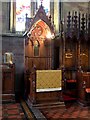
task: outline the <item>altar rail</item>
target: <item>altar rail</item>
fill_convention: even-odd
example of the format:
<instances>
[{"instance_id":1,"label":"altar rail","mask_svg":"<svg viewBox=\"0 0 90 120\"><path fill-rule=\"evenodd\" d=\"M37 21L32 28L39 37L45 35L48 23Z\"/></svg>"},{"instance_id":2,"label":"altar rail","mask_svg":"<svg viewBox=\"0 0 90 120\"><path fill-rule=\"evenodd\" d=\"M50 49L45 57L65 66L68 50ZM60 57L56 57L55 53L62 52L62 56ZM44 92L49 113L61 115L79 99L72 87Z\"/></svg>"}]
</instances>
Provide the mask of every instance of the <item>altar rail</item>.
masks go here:
<instances>
[{"instance_id":1,"label":"altar rail","mask_svg":"<svg viewBox=\"0 0 90 120\"><path fill-rule=\"evenodd\" d=\"M60 70L33 70L35 71L31 72L29 80L30 82L30 92L28 96L32 103L38 103L42 101L47 101L45 102L52 101L60 101L61 96L62 84L62 71Z\"/></svg>"}]
</instances>

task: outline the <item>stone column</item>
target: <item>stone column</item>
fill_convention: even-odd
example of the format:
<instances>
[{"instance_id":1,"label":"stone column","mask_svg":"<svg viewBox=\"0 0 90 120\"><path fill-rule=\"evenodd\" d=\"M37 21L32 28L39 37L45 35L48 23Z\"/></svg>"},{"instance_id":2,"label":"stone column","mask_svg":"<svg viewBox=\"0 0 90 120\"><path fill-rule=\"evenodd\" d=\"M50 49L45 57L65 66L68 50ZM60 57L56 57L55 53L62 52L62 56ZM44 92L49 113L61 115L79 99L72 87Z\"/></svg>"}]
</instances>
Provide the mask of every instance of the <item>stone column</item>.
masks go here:
<instances>
[{"instance_id":1,"label":"stone column","mask_svg":"<svg viewBox=\"0 0 90 120\"><path fill-rule=\"evenodd\" d=\"M35 14L37 7L37 1L35 0L33 3L32 0L31 1L31 16L32 18Z\"/></svg>"},{"instance_id":2,"label":"stone column","mask_svg":"<svg viewBox=\"0 0 90 120\"><path fill-rule=\"evenodd\" d=\"M55 30L57 34L59 31L59 22L60 24L59 18L59 14L60 16L59 11L59 0L55 1L57 0L54 0L54 20Z\"/></svg>"},{"instance_id":3,"label":"stone column","mask_svg":"<svg viewBox=\"0 0 90 120\"><path fill-rule=\"evenodd\" d=\"M13 1L11 2L10 11L10 30L11 32L15 32L16 30L16 4L15 0L14 1L13 3Z\"/></svg>"},{"instance_id":4,"label":"stone column","mask_svg":"<svg viewBox=\"0 0 90 120\"><path fill-rule=\"evenodd\" d=\"M90 0L88 3L88 14L90 14Z\"/></svg>"},{"instance_id":5,"label":"stone column","mask_svg":"<svg viewBox=\"0 0 90 120\"><path fill-rule=\"evenodd\" d=\"M2 32L2 2L0 2L0 64L2 64L2 34L1 36ZM3 78L2 73L2 69L0 69L0 80L1 78L0 83L0 99L1 109L2 107L2 76ZM2 117L2 110L0 114Z\"/></svg>"},{"instance_id":6,"label":"stone column","mask_svg":"<svg viewBox=\"0 0 90 120\"><path fill-rule=\"evenodd\" d=\"M50 13L52 20L53 23L54 21L54 0L52 0L50 3Z\"/></svg>"},{"instance_id":7,"label":"stone column","mask_svg":"<svg viewBox=\"0 0 90 120\"><path fill-rule=\"evenodd\" d=\"M2 33L7 33L9 30L9 24L10 10L10 2L2 2Z\"/></svg>"}]
</instances>

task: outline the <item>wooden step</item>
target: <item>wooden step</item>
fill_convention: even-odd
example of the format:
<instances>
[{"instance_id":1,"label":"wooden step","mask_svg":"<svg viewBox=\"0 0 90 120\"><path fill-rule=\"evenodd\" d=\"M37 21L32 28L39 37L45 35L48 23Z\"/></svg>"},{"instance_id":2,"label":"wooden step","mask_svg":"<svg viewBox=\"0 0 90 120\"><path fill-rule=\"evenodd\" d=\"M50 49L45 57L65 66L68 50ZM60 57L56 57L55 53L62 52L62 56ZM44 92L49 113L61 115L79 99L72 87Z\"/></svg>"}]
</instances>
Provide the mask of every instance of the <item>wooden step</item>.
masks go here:
<instances>
[{"instance_id":1,"label":"wooden step","mask_svg":"<svg viewBox=\"0 0 90 120\"><path fill-rule=\"evenodd\" d=\"M46 102L48 103L43 103L39 104L41 103L37 104L34 104L33 107L35 107L39 109L50 108L51 108L64 107L65 107L65 106L64 102L59 102L61 101L57 102L54 102L50 103Z\"/></svg>"}]
</instances>

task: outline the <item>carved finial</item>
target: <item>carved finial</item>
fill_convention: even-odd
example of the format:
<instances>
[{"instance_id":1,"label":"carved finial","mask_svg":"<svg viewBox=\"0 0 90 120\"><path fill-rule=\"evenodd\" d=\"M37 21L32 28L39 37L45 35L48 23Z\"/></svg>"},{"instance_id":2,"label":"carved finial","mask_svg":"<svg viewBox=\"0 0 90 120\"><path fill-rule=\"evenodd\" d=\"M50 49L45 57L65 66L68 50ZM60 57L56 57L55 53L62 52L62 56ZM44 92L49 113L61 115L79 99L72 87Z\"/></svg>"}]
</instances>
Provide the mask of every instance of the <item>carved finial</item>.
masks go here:
<instances>
[{"instance_id":1,"label":"carved finial","mask_svg":"<svg viewBox=\"0 0 90 120\"><path fill-rule=\"evenodd\" d=\"M41 6L43 2L43 0L39 0L41 1Z\"/></svg>"},{"instance_id":2,"label":"carved finial","mask_svg":"<svg viewBox=\"0 0 90 120\"><path fill-rule=\"evenodd\" d=\"M26 19L28 15L26 12L25 16L26 14Z\"/></svg>"}]
</instances>

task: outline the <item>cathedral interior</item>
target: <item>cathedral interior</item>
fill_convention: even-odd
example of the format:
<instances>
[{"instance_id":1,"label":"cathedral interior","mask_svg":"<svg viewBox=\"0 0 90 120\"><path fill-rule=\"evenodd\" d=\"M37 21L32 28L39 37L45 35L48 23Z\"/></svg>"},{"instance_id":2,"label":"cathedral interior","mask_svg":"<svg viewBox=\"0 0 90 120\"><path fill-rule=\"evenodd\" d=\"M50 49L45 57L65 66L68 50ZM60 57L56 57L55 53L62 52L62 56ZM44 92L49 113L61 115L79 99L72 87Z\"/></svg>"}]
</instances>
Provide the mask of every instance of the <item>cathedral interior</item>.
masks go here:
<instances>
[{"instance_id":1,"label":"cathedral interior","mask_svg":"<svg viewBox=\"0 0 90 120\"><path fill-rule=\"evenodd\" d=\"M26 119L42 119L50 120L57 119L70 119L74 118L79 120L81 119L90 120L90 58L90 1L79 2L71 1L67 0L67 2L55 0L45 2L45 0L25 0L21 1L13 0L10 2L0 2L0 23L1 27L0 36L0 79L1 77L0 86L0 119Z\"/></svg>"}]
</instances>

